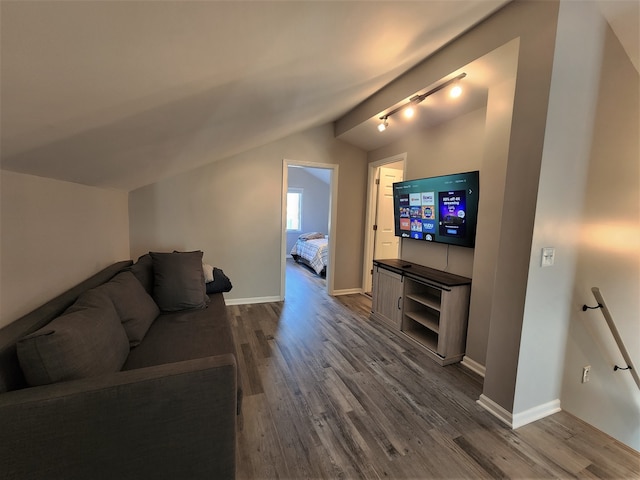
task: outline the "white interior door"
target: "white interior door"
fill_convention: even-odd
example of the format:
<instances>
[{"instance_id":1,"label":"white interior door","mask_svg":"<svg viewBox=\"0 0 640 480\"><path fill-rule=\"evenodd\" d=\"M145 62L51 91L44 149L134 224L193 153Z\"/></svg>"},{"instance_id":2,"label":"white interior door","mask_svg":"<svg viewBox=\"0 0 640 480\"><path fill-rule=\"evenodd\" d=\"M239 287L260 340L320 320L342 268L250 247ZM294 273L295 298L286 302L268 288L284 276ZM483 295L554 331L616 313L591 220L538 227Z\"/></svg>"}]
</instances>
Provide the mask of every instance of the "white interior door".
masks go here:
<instances>
[{"instance_id":1,"label":"white interior door","mask_svg":"<svg viewBox=\"0 0 640 480\"><path fill-rule=\"evenodd\" d=\"M392 186L394 182L402 181L403 171L382 166L379 170L379 180L376 213L376 222L373 259L387 259L398 258L399 252L399 238L394 235L394 215L393 192Z\"/></svg>"}]
</instances>

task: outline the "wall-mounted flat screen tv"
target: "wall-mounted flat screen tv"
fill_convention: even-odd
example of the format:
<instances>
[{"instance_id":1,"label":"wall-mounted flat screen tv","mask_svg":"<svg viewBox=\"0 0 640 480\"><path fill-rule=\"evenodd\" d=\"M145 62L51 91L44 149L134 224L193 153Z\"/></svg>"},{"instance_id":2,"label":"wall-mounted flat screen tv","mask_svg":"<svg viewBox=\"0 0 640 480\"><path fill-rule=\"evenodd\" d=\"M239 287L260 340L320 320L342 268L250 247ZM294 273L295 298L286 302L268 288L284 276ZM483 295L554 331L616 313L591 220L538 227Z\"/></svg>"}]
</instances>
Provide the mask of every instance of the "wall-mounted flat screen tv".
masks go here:
<instances>
[{"instance_id":1,"label":"wall-mounted flat screen tv","mask_svg":"<svg viewBox=\"0 0 640 480\"><path fill-rule=\"evenodd\" d=\"M431 242L435 242L474 248L477 221L479 194L479 171L467 172L398 182L393 184L395 236Z\"/></svg>"}]
</instances>

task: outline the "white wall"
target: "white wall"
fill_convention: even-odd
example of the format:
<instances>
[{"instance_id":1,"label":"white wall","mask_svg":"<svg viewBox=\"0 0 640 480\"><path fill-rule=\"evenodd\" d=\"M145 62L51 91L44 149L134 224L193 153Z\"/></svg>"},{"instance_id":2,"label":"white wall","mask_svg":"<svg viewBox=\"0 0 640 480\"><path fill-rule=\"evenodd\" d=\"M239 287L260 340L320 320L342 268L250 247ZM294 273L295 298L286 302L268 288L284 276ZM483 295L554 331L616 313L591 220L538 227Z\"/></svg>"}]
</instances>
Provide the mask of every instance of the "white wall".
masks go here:
<instances>
[{"instance_id":1,"label":"white wall","mask_svg":"<svg viewBox=\"0 0 640 480\"><path fill-rule=\"evenodd\" d=\"M594 5L563 1L560 8L548 114L532 244L514 408L513 414L528 416L528 411L546 403L548 410L559 409L563 361L576 265L576 248L579 234L585 185L589 163L589 153L593 131L595 109L602 58L604 20ZM541 267L541 251L543 247L555 247L555 264L551 267Z\"/></svg>"},{"instance_id":2,"label":"white wall","mask_svg":"<svg viewBox=\"0 0 640 480\"><path fill-rule=\"evenodd\" d=\"M579 150L586 175L581 216L576 227L569 230L575 237L566 242L574 248L575 267L567 272L562 291L567 301L561 306L564 316L560 324L569 334L559 335L565 342L562 375L557 381L561 383L561 407L640 452L640 393L628 371L613 371L613 365L626 366L600 312L596 310L582 311L582 304L597 304L590 287L599 286L635 367L640 368L640 96L640 76L612 31L585 5L576 5L568 1L563 7L574 26L579 17L584 22L591 18L592 26L584 25L583 35L572 46L577 59L586 58L585 47L594 38L600 39L599 48L593 47L593 55L600 53L601 59L594 58L591 64L575 63L576 73L571 77L570 88L574 92L585 80L576 83L575 75L589 77L591 100L584 98L591 108L592 135L581 135L587 142ZM590 383L581 383L582 367L589 364L592 370ZM547 230L567 229L567 222L558 218ZM527 320L527 324L541 321L540 315ZM550 322L557 314L547 311L544 316L551 315ZM565 262L562 253L557 260ZM555 171L557 175L571 173Z\"/></svg>"},{"instance_id":3,"label":"white wall","mask_svg":"<svg viewBox=\"0 0 640 480\"><path fill-rule=\"evenodd\" d=\"M334 138L332 125L324 125L211 164L131 192L129 202L132 258L151 250L202 249L207 262L224 270L233 283L233 290L224 296L235 301L263 301L281 297L281 216L283 160L339 165L337 226L331 228L336 240L334 286L336 290L361 288L362 257L367 166L365 152Z\"/></svg>"},{"instance_id":4,"label":"white wall","mask_svg":"<svg viewBox=\"0 0 640 480\"><path fill-rule=\"evenodd\" d=\"M114 262L129 259L127 193L97 188L6 171L0 171L0 326L8 324L110 264Z\"/></svg>"}]
</instances>

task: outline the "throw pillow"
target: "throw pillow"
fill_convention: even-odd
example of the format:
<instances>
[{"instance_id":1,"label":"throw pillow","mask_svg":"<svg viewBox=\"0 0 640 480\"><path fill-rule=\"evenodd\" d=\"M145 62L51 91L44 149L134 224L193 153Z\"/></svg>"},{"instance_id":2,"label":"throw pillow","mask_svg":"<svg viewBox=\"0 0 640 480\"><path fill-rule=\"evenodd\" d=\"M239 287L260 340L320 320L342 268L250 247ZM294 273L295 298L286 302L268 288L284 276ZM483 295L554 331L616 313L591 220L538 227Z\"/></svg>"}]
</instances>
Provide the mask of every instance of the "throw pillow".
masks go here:
<instances>
[{"instance_id":1,"label":"throw pillow","mask_svg":"<svg viewBox=\"0 0 640 480\"><path fill-rule=\"evenodd\" d=\"M119 371L122 367L129 353L129 342L114 306L108 303L102 307L80 308L57 317L44 327L18 341L17 346L18 359L28 384L32 386L44 385L61 381L79 379Z\"/></svg>"},{"instance_id":2,"label":"throw pillow","mask_svg":"<svg viewBox=\"0 0 640 480\"><path fill-rule=\"evenodd\" d=\"M209 283L214 281L214 267L208 264L204 263L202 265L205 281L205 283Z\"/></svg>"},{"instance_id":3,"label":"throw pillow","mask_svg":"<svg viewBox=\"0 0 640 480\"><path fill-rule=\"evenodd\" d=\"M208 300L206 293L202 263L203 251L179 252L167 253L149 252L153 261L154 279L153 297L160 310L168 312L187 309L204 308Z\"/></svg>"},{"instance_id":4,"label":"throw pillow","mask_svg":"<svg viewBox=\"0 0 640 480\"><path fill-rule=\"evenodd\" d=\"M224 273L221 269L214 267L213 270L213 281L206 284L206 293L210 294L226 292L230 291L232 289L232 285L230 280Z\"/></svg>"},{"instance_id":5,"label":"throw pillow","mask_svg":"<svg viewBox=\"0 0 640 480\"><path fill-rule=\"evenodd\" d=\"M115 308L113 303L108 293L103 284L82 293L77 299L64 313L70 313L89 308L98 308L111 309Z\"/></svg>"},{"instance_id":6,"label":"throw pillow","mask_svg":"<svg viewBox=\"0 0 640 480\"><path fill-rule=\"evenodd\" d=\"M152 259L149 253L140 256L134 264L127 268L139 281L149 295L153 295L154 276Z\"/></svg>"},{"instance_id":7,"label":"throw pillow","mask_svg":"<svg viewBox=\"0 0 640 480\"><path fill-rule=\"evenodd\" d=\"M134 275L130 271L125 271L118 274L112 279L98 288L104 288L108 294L118 314L129 340L130 346L135 346L139 345L153 322L159 314L159 309L154 301Z\"/></svg>"}]
</instances>

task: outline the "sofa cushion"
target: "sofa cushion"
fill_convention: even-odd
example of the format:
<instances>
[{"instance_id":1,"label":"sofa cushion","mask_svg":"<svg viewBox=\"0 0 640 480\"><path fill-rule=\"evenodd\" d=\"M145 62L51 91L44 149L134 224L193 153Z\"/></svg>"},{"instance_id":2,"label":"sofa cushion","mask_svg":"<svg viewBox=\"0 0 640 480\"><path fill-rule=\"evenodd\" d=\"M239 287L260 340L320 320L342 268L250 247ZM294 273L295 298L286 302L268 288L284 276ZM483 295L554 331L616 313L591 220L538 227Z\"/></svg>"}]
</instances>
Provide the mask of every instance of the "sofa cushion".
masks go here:
<instances>
[{"instance_id":1,"label":"sofa cushion","mask_svg":"<svg viewBox=\"0 0 640 480\"><path fill-rule=\"evenodd\" d=\"M18 359L28 384L32 386L43 385L68 380L83 378L119 371L125 362L129 352L129 341L113 304L109 301L103 303L100 307L72 308L42 328L20 340L17 344ZM102 295L93 293L91 301L95 301Z\"/></svg>"},{"instance_id":2,"label":"sofa cushion","mask_svg":"<svg viewBox=\"0 0 640 480\"><path fill-rule=\"evenodd\" d=\"M153 297L159 308L165 312L204 308L208 300L206 293L202 263L203 251L181 252L166 253L150 252L153 263L154 278Z\"/></svg>"},{"instance_id":3,"label":"sofa cushion","mask_svg":"<svg viewBox=\"0 0 640 480\"><path fill-rule=\"evenodd\" d=\"M140 344L150 326L159 314L159 308L134 275L131 272L127 271L118 274L111 280L99 288L105 288L115 307L129 340L130 346L136 346Z\"/></svg>"},{"instance_id":4,"label":"sofa cushion","mask_svg":"<svg viewBox=\"0 0 640 480\"><path fill-rule=\"evenodd\" d=\"M206 309L163 313L158 317L149 330L144 342L138 347L132 350L122 370L136 369L161 364L170 363L230 353L236 354L231 326L222 295L214 295Z\"/></svg>"},{"instance_id":5,"label":"sofa cushion","mask_svg":"<svg viewBox=\"0 0 640 480\"><path fill-rule=\"evenodd\" d=\"M162 364L178 362L219 355L232 354L237 360L237 353L233 336L231 322L222 294L210 295L210 301L206 309L165 313L161 314L151 326L142 344L131 351L122 369L131 370ZM240 413L243 395L242 379L239 367L237 373L237 412Z\"/></svg>"}]
</instances>

